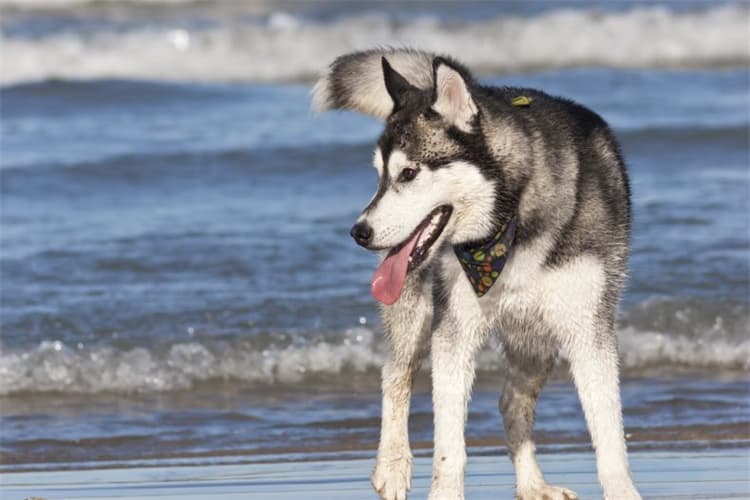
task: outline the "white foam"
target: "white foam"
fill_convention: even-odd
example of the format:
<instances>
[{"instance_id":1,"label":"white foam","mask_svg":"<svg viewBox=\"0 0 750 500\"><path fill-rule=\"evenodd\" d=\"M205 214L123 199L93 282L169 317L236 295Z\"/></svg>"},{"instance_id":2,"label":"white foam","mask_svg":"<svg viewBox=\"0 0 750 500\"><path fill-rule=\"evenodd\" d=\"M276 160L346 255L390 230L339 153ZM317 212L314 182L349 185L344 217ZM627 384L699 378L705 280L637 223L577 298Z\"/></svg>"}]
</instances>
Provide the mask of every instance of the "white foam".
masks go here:
<instances>
[{"instance_id":1,"label":"white foam","mask_svg":"<svg viewBox=\"0 0 750 500\"><path fill-rule=\"evenodd\" d=\"M0 346L0 395L46 392L82 393L117 392L157 392L189 389L196 383L213 380L239 381L250 386L267 386L273 384L304 386L320 379L331 381L346 373L372 373L373 390L377 389L379 378L377 374L384 358L381 334L364 327L357 327L342 334L335 340L317 339L306 344L281 347L255 348L249 340L230 343L203 343L195 341L174 344L162 351L140 347L122 351L109 347L87 348L83 346L70 346L58 341L47 341L28 351L10 351ZM707 332L698 338L688 335L641 331L628 327L619 332L621 362L625 371L651 367L668 368L672 366L722 370L750 370L750 338L746 335L737 340L721 331ZM479 370L494 372L503 369L504 362L499 345L496 341L478 355L477 364Z\"/></svg>"},{"instance_id":2,"label":"white foam","mask_svg":"<svg viewBox=\"0 0 750 500\"><path fill-rule=\"evenodd\" d=\"M0 346L0 395L23 392L68 392L73 393L170 391L190 388L195 383L210 380L231 380L264 385L277 383L288 384L302 383L310 375L337 375L346 370L361 372L381 366L383 358L372 331L365 328L358 328L346 332L337 343L321 340L311 344L259 349L248 343L222 343L207 345L196 342L175 343L163 352L141 347L123 351L109 347L87 348L79 346L68 346L59 341L44 341L34 349L18 352L9 352Z\"/></svg>"},{"instance_id":3,"label":"white foam","mask_svg":"<svg viewBox=\"0 0 750 500\"><path fill-rule=\"evenodd\" d=\"M346 52L381 45L407 45L456 56L473 68L487 72L496 72L595 65L626 68L737 65L750 63L748 24L750 9L746 4L733 4L676 13L663 7L641 7L622 12L606 12L594 10L555 10L533 17L503 17L480 21L446 22L434 19L418 19L405 22L374 14L343 18L325 23L307 21L290 14L280 12L267 16L264 22L241 23L236 20L218 22L210 27L188 29L182 25L141 27L82 33L69 30L38 38L2 35L3 61L0 83L4 84L53 78L86 79L104 77L209 81L282 81L312 79L334 58Z\"/></svg>"},{"instance_id":4,"label":"white foam","mask_svg":"<svg viewBox=\"0 0 750 500\"><path fill-rule=\"evenodd\" d=\"M701 338L697 339L682 335L672 336L657 332L642 332L629 328L620 332L618 336L621 359L621 365L625 368L635 369L645 367L654 367L672 365L682 365L687 367L708 368L712 367L750 370L750 338L736 342L725 339Z\"/></svg>"}]
</instances>

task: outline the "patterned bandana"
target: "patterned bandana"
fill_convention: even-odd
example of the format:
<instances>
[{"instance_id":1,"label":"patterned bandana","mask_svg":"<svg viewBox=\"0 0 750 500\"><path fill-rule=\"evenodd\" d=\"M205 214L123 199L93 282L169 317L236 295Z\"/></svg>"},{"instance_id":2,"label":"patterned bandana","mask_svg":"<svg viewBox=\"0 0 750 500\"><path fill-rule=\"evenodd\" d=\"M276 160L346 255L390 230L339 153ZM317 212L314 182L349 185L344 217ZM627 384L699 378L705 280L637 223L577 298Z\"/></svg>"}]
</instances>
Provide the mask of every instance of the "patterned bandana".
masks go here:
<instances>
[{"instance_id":1,"label":"patterned bandana","mask_svg":"<svg viewBox=\"0 0 750 500\"><path fill-rule=\"evenodd\" d=\"M504 225L500 229L492 238L485 242L477 244L466 244L454 247L454 251L477 296L482 297L492 286L496 282L506 263L507 255L514 240L516 228L516 218L514 217Z\"/></svg>"}]
</instances>

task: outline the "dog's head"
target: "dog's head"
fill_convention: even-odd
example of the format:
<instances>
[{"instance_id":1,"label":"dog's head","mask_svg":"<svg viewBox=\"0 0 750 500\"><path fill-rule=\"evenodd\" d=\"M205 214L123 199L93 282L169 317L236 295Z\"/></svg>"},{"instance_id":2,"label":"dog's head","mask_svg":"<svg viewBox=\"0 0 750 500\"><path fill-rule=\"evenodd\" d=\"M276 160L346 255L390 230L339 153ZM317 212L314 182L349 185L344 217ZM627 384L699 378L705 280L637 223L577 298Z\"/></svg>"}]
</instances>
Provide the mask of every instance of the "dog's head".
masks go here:
<instances>
[{"instance_id":1,"label":"dog's head","mask_svg":"<svg viewBox=\"0 0 750 500\"><path fill-rule=\"evenodd\" d=\"M427 264L444 244L452 245L483 239L491 235L494 226L495 182L485 174L488 166L481 163L490 161L480 131L481 114L472 94L473 80L464 68L451 60L413 51L383 51L352 54L339 59L331 66L331 71L315 88L315 101L318 109L341 108L356 110L384 119L386 124L374 153L374 165L378 173L378 188L350 231L356 242L367 249L384 251L386 256L373 277L372 290L377 299L387 304L395 302L401 293L408 273Z\"/></svg>"}]
</instances>

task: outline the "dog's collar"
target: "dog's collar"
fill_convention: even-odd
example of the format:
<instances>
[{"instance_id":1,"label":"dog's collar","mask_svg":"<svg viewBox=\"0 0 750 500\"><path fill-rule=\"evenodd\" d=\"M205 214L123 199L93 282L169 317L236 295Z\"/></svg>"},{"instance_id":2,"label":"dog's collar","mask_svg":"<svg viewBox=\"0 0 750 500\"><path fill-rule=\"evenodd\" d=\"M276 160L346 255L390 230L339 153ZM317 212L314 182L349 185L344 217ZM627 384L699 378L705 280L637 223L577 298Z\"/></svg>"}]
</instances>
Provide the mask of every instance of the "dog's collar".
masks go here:
<instances>
[{"instance_id":1,"label":"dog's collar","mask_svg":"<svg viewBox=\"0 0 750 500\"><path fill-rule=\"evenodd\" d=\"M505 265L509 251L514 240L516 229L516 216L504 224L495 235L485 242L465 244L454 246L454 251L469 281L478 297L482 297L494 284L497 280Z\"/></svg>"}]
</instances>

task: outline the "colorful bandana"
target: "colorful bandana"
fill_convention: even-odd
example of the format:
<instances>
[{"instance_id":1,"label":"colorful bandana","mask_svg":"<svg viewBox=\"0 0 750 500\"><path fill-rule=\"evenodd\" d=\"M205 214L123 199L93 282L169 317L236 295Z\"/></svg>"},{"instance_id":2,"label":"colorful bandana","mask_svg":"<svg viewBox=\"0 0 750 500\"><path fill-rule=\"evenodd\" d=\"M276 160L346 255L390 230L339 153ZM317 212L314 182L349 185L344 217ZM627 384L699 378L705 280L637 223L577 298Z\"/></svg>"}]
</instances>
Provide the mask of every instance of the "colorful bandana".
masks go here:
<instances>
[{"instance_id":1,"label":"colorful bandana","mask_svg":"<svg viewBox=\"0 0 750 500\"><path fill-rule=\"evenodd\" d=\"M454 251L477 296L482 297L492 286L496 282L506 263L507 255L514 240L516 228L516 218L512 217L489 241L477 244L466 244L454 247Z\"/></svg>"}]
</instances>

